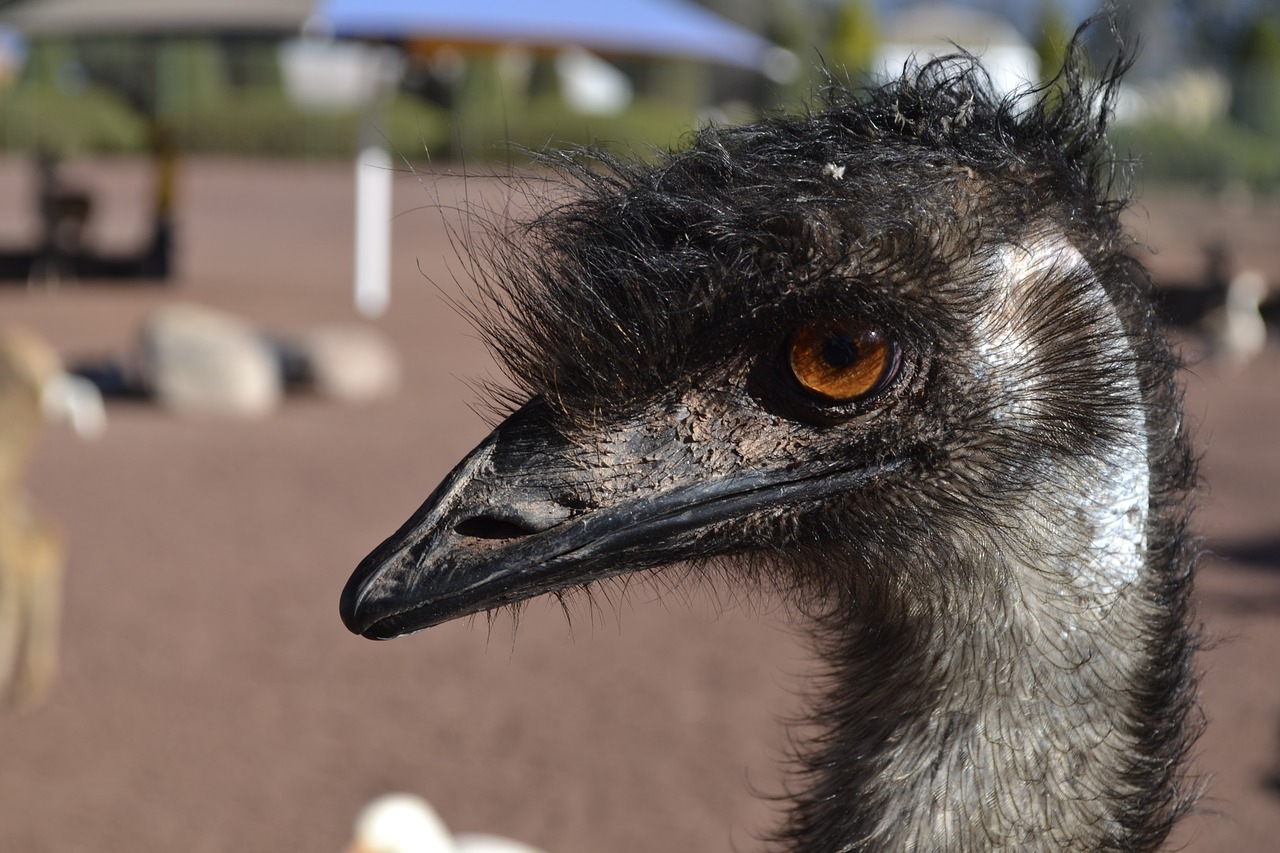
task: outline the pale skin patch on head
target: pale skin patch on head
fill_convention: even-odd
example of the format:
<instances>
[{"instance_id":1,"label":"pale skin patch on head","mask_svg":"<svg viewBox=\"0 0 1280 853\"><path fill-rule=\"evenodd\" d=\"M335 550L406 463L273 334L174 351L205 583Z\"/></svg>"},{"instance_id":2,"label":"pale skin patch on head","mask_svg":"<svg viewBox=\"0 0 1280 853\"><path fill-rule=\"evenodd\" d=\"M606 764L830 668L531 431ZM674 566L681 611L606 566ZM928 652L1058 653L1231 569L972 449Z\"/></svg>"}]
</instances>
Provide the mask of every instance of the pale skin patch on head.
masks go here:
<instances>
[{"instance_id":1,"label":"pale skin patch on head","mask_svg":"<svg viewBox=\"0 0 1280 853\"><path fill-rule=\"evenodd\" d=\"M1145 551L1150 475L1145 420L1133 353L1113 302L1080 252L1060 235L1021 245L1009 245L994 255L994 303L978 318L975 337L985 370L1004 389L993 415L997 422L1015 421L1032 422L1043 415L1039 382L1045 372L1029 368L1041 357L1032 331L1026 324L1028 302L1045 297L1049 288L1071 276L1091 283L1081 298L1095 298L1101 334L1094 338L1116 375L1106 392L1111 402L1108 409L1120 439L1102 453L1061 467L1044 487L1079 496L1077 510L1088 527L1086 560L1077 567L1073 582L1087 587L1094 594L1113 595L1128 587L1139 576Z\"/></svg>"},{"instance_id":2,"label":"pale skin patch on head","mask_svg":"<svg viewBox=\"0 0 1280 853\"><path fill-rule=\"evenodd\" d=\"M993 374L999 376L1012 376L1035 358L1035 349L1025 322L1027 301L1035 297L1036 287L1043 287L1050 272L1064 275L1077 268L1088 268L1085 260L1073 246L1060 238L1040 240L1028 246L1008 245L995 253L993 282L995 286L994 301L979 315L975 336L979 356ZM1036 411L1025 411L1018 414L1034 415Z\"/></svg>"}]
</instances>

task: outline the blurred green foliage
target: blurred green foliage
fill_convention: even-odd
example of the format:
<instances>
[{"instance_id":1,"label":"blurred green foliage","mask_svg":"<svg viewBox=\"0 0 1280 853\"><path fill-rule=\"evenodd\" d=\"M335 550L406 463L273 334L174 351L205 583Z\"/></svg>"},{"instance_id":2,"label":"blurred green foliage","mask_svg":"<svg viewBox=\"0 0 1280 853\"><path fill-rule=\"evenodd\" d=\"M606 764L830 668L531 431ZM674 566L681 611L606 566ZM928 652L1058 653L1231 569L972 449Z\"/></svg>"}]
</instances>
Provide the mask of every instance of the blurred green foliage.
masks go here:
<instances>
[{"instance_id":1,"label":"blurred green foliage","mask_svg":"<svg viewBox=\"0 0 1280 853\"><path fill-rule=\"evenodd\" d=\"M800 54L800 76L790 84L752 84L727 91L723 75L695 62L624 62L637 94L628 107L615 115L585 115L574 111L562 98L551 56L538 55L523 75L505 70L496 53L469 53L447 86L401 91L378 113L305 111L291 103L283 92L275 40L42 40L33 42L25 73L17 85L0 94L0 150L27 152L43 149L64 157L95 153L141 153L147 151L151 114L160 114L183 151L244 156L343 158L353 156L362 133L371 127L399 156L409 160L524 161L522 150L595 144L641 158L674 145L700 121L700 113L715 97L734 99L730 114L740 120L782 104L807 103L813 86L822 84L819 55L841 76L837 66L845 66L856 83L874 59L877 36L871 0L831 2L822 21L795 0L768 5L768 35ZM1217 186L1239 181L1263 188L1280 188L1280 17L1263 13L1240 31L1229 76L1232 94L1229 116L1203 130L1149 120L1115 129L1118 155L1139 159L1141 180ZM1046 76L1059 68L1071 30L1060 0L1041 0L1037 47Z\"/></svg>"},{"instance_id":2,"label":"blurred green foliage","mask_svg":"<svg viewBox=\"0 0 1280 853\"><path fill-rule=\"evenodd\" d=\"M657 149L667 149L698 122L698 109L705 101L705 67L689 62L669 62L648 76L646 89L653 94L636 94L626 108L616 114L588 115L573 110L561 95L552 63L544 58L537 61L527 80L504 78L494 54L476 54L471 57L466 74L458 86L449 118L452 131L432 155L471 161L501 161L522 162L528 158L524 151L593 146L645 157Z\"/></svg>"},{"instance_id":3,"label":"blurred green foliage","mask_svg":"<svg viewBox=\"0 0 1280 853\"><path fill-rule=\"evenodd\" d=\"M505 160L519 163L527 159L523 151L542 151L554 148L594 147L624 155L645 158L675 145L697 125L697 115L692 108L682 108L663 99L637 97L626 110L616 115L590 116L574 112L556 95L540 95L520 103L506 102L505 109L483 113L471 112L462 119L465 125L453 138L449 145L439 149L447 156L460 156L467 160Z\"/></svg>"},{"instance_id":4,"label":"blurred green foliage","mask_svg":"<svg viewBox=\"0 0 1280 853\"><path fill-rule=\"evenodd\" d=\"M168 122L182 151L228 155L332 158L353 156L361 124L369 119L358 112L316 113L298 109L277 89L239 90L215 101L188 106ZM148 119L113 91L94 85L72 94L49 85L24 85L0 96L0 150L28 153L44 149L64 158L94 153L133 154L148 151ZM407 157L424 158L426 150L442 148L448 135L448 116L441 108L408 95L398 95L375 124L388 143Z\"/></svg>"},{"instance_id":5,"label":"blurred green foliage","mask_svg":"<svg viewBox=\"0 0 1280 853\"><path fill-rule=\"evenodd\" d=\"M833 66L840 66L852 80L865 80L869 78L879 41L872 5L864 0L843 0L836 9L831 46L830 60Z\"/></svg>"},{"instance_id":6,"label":"blurred green foliage","mask_svg":"<svg viewBox=\"0 0 1280 853\"><path fill-rule=\"evenodd\" d=\"M1073 31L1060 5L1052 0L1044 0L1040 8L1036 36L1033 46L1037 54L1040 66L1041 82L1048 82L1063 68L1067 55L1067 48L1073 35Z\"/></svg>"},{"instance_id":7,"label":"blurred green foliage","mask_svg":"<svg viewBox=\"0 0 1280 853\"><path fill-rule=\"evenodd\" d=\"M72 156L94 152L123 153L140 150L147 140L147 124L121 94L87 79L71 45L55 41L34 44L21 83L0 95L0 145L3 149L31 152L42 149L62 156Z\"/></svg>"},{"instance_id":8,"label":"blurred green foliage","mask_svg":"<svg viewBox=\"0 0 1280 853\"><path fill-rule=\"evenodd\" d=\"M1148 184L1175 183L1192 185L1215 190L1234 184L1244 184L1260 190L1273 191L1280 187L1280 141L1274 136L1258 132L1234 122L1222 121L1197 130L1156 121L1149 121L1138 124L1117 127L1112 135L1117 156L1137 160L1139 181Z\"/></svg>"},{"instance_id":9,"label":"blurred green foliage","mask_svg":"<svg viewBox=\"0 0 1280 853\"><path fill-rule=\"evenodd\" d=\"M50 85L28 85L0 96L0 148L7 151L33 152L43 150L64 157L96 153L131 153L144 150L148 137L146 121L118 95L101 87L87 87L77 92L66 92Z\"/></svg>"},{"instance_id":10,"label":"blurred green foliage","mask_svg":"<svg viewBox=\"0 0 1280 853\"><path fill-rule=\"evenodd\" d=\"M228 45L209 39L155 42L106 39L78 44L57 39L35 43L22 80L0 96L0 150L24 152L47 150L63 158L92 153L144 153L149 143L149 113L160 114L183 151L223 155L335 158L354 156L362 130L370 129L400 156L413 161L462 157L479 160L523 160L520 150L601 142L606 148L627 142L639 154L674 144L678 137L696 124L701 69L672 63L665 88L681 93L683 98L639 97L619 115L586 116L569 109L553 85L530 92L504 92L488 61L473 58L469 82L457 93L452 110L405 92L398 92L385 107L369 114L356 110L325 112L303 110L289 101L282 87L273 42Z\"/></svg>"},{"instance_id":11,"label":"blurred green foliage","mask_svg":"<svg viewBox=\"0 0 1280 853\"><path fill-rule=\"evenodd\" d=\"M1119 152L1130 151L1140 161L1140 178L1149 183L1182 183L1217 189L1236 183L1272 193L1280 189L1280 13L1261 8L1242 26L1230 47L1230 63L1224 68L1230 91L1229 104L1224 116L1204 127L1185 127L1152 119L1117 129L1114 136Z\"/></svg>"},{"instance_id":12,"label":"blurred green foliage","mask_svg":"<svg viewBox=\"0 0 1280 853\"><path fill-rule=\"evenodd\" d=\"M1232 80L1231 117L1243 125L1271 136L1280 144L1280 13L1261 13L1243 32L1236 50L1237 59Z\"/></svg>"},{"instance_id":13,"label":"blurred green foliage","mask_svg":"<svg viewBox=\"0 0 1280 853\"><path fill-rule=\"evenodd\" d=\"M126 154L147 151L151 114L160 115L183 151L229 155L333 158L354 156L361 124L370 119L357 110L332 113L306 112L290 102L282 89L274 42L267 39L227 42L211 39L153 40L109 38L79 42L54 39L35 41L23 76L17 85L0 95L0 149L20 152L49 151L63 158L94 153ZM389 143L410 156L443 144L449 133L447 111L409 94L398 94L375 121Z\"/></svg>"},{"instance_id":14,"label":"blurred green foliage","mask_svg":"<svg viewBox=\"0 0 1280 853\"><path fill-rule=\"evenodd\" d=\"M315 113L302 110L290 103L281 90L241 91L216 103L190 109L174 124L180 150L197 153L287 157L333 158L354 156L362 123L373 120L377 132L391 147L410 159L422 159L427 149L441 146L448 132L447 115L440 108L408 95L398 95L377 119L370 119L356 111Z\"/></svg>"}]
</instances>

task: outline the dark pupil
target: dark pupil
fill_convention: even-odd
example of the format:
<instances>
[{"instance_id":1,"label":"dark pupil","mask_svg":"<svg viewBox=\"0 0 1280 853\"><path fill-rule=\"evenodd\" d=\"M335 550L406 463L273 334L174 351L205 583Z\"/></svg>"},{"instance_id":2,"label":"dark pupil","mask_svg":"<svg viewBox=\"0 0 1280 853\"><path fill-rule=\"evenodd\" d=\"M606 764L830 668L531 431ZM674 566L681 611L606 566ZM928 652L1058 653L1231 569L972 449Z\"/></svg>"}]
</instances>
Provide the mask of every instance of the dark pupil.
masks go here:
<instances>
[{"instance_id":1,"label":"dark pupil","mask_svg":"<svg viewBox=\"0 0 1280 853\"><path fill-rule=\"evenodd\" d=\"M858 345L851 335L843 334L832 334L825 339L822 346L822 356L825 362L832 367L838 369L847 368L858 360Z\"/></svg>"}]
</instances>

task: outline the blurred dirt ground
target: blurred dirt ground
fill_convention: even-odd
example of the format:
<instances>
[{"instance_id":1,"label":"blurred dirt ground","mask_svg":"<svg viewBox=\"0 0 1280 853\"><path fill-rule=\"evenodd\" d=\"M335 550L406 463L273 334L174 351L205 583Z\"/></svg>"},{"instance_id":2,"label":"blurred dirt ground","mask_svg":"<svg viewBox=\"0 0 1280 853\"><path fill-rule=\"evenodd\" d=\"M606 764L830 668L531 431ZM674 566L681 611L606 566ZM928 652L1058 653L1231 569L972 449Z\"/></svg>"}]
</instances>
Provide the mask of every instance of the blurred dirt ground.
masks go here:
<instances>
[{"instance_id":1,"label":"blurred dirt ground","mask_svg":"<svg viewBox=\"0 0 1280 853\"><path fill-rule=\"evenodd\" d=\"M500 210L511 196L508 181L397 178L393 306L378 326L396 342L406 367L405 391L395 399L358 408L301 398L265 422L233 423L178 419L140 404L112 406L105 438L85 444L61 429L48 432L30 481L34 498L67 529L72 555L67 588L62 672L51 699L37 710L0 716L0 850L111 853L341 851L359 806L377 794L399 789L427 796L454 828L502 833L559 853L752 850L777 819L777 806L754 795L783 793L786 740L775 719L796 713L808 657L803 643L773 616L746 611L704 589L662 596L642 587L566 618L554 604L533 603L514 637L509 620L450 624L407 639L378 645L346 634L336 615L338 592L360 558L404 520L448 469L488 431L466 380L493 375L482 345L434 289L466 266L450 250L439 209L470 199ZM1197 522L1219 554L1201 572L1198 609L1212 643L1202 657L1208 730L1197 750L1197 768L1211 778L1209 794L1178 836L1187 851L1273 851L1280 836L1280 385L1280 347L1235 376L1204 359L1188 377L1188 410L1203 448L1207 493ZM175 297L224 308L279 331L354 320L350 302L352 176L349 166L198 160L184 164L181 183L180 280L175 287L64 286L49 292L0 285L0 322L33 326L71 357L126 353L146 312ZM1159 277L1193 282L1202 272L1202 245L1222 236L1240 264L1259 266L1280 283L1280 209L1276 204L1149 194L1130 216L1138 235L1163 250L1151 262ZM71 173L97 193L95 244L120 249L142 239L149 178L139 162L80 163ZM33 239L28 164L0 161L0 247Z\"/></svg>"}]
</instances>

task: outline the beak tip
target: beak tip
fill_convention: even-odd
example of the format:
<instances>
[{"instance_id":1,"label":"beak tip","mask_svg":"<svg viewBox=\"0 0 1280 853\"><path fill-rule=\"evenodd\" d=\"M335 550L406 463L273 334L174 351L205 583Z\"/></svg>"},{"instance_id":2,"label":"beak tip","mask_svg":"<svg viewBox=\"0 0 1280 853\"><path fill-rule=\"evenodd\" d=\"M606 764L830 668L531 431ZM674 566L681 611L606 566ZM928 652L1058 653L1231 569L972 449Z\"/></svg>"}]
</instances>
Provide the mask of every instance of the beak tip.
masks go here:
<instances>
[{"instance_id":1,"label":"beak tip","mask_svg":"<svg viewBox=\"0 0 1280 853\"><path fill-rule=\"evenodd\" d=\"M370 627L366 614L361 611L364 584L354 577L344 587L339 604L339 613L345 627L353 633L363 635Z\"/></svg>"},{"instance_id":2,"label":"beak tip","mask_svg":"<svg viewBox=\"0 0 1280 853\"><path fill-rule=\"evenodd\" d=\"M371 640L388 640L402 635L405 631L398 628L392 611L378 605L382 603L376 594L370 595L372 585L362 573L358 572L343 589L339 604L339 615L344 625L350 632Z\"/></svg>"}]
</instances>

